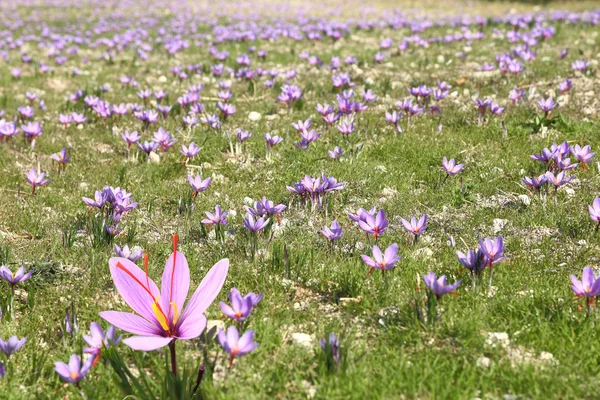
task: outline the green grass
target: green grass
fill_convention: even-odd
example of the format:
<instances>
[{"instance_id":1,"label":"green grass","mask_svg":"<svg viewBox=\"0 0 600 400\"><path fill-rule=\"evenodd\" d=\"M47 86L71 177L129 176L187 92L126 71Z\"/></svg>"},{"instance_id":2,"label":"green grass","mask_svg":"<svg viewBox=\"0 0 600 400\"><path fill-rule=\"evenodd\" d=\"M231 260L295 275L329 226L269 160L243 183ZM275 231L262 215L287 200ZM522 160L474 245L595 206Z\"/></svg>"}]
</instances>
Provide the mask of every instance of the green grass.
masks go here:
<instances>
[{"instance_id":1,"label":"green grass","mask_svg":"<svg viewBox=\"0 0 600 400\"><path fill-rule=\"evenodd\" d=\"M0 338L27 337L28 343L7 362L11 370L0 384L0 398L79 398L79 388L63 386L53 369L54 361L67 361L71 353L81 353L90 321L101 321L97 312L110 309L129 311L116 292L107 266L113 247L77 230L89 228L90 210L80 199L109 184L131 191L140 207L130 212L115 243L141 246L150 256L150 277L159 281L175 232L190 265L193 290L213 264L226 257L232 260L228 278L218 300L226 300L229 289L266 294L247 322L260 344L257 350L227 369L228 359L215 340L178 341L179 364L194 373L206 353L209 369L201 388L206 399L314 398L318 399L483 398L594 398L600 378L600 354L596 314L588 318L571 292L569 275L600 263L599 241L586 207L600 191L597 166L593 162L588 171L577 170L572 195L560 189L556 207L550 194L546 203L530 193L531 204L525 205L516 196L528 193L519 178L543 172L528 156L557 141L600 146L598 110L588 115L584 108L596 101L581 94L599 87L597 75L574 76L569 63L577 59L597 60L600 41L591 26L557 25L557 36L536 47L537 57L520 77L478 76L472 63L493 62L495 55L512 49L506 41L492 38L492 27L485 27L486 39L474 43L466 61L456 57L465 43L416 49L375 66L373 59L379 40L389 36L397 43L409 30L357 31L334 46L331 42L257 42L270 56L262 63L253 55L253 67L299 70L294 83L305 90L303 107L289 114L276 100L279 91L258 84L256 98L246 82L233 82L237 112L222 128L233 134L238 127L252 131L243 156L232 157L226 137L201 125L191 132L181 128L179 115L159 124L180 140L159 162L147 164L143 154L128 161L124 142L112 131L140 130L140 123L130 116L105 124L91 115L82 130L57 126L57 113L83 109L65 100L67 95L82 87L90 93L101 84L110 83L113 89L101 97L112 103L137 102L136 89L120 87L119 76L132 75L143 88L168 90L170 105L193 83L205 82L202 96L215 98L217 86L209 73L178 83L168 70L177 64L212 63L205 48L190 48L173 58L156 49L145 63L134 59L134 50L118 53L111 64L96 60L102 49L91 49L86 65L76 55L49 75L37 74L32 66L21 65L17 49L10 52L10 63L0 64L3 106L11 117L29 89L40 93L49 110L35 113L45 128L33 151L19 138L0 146L0 262L14 269L22 264L35 271L32 279L17 287L14 321L5 314L0 326ZM328 63L332 55L358 57L362 73L350 69L357 95L367 86L380 96L357 120L357 131L345 139L334 129L324 129L313 106L336 101L327 66L315 71L297 56L306 49ZM534 97L517 107L509 105L505 117L509 134L505 139L498 119L479 127L470 97L493 97L505 105L510 88L535 86L543 94L569 75L575 84L568 103L553 114L560 121L545 132L534 133L530 123L538 112ZM438 118L419 116L399 136L383 121L384 110L391 110L412 84L434 85L438 79L447 81L457 93L442 102L442 133L436 133ZM347 212L375 206L385 209L391 226L378 242L382 248L397 242L403 258L385 278L376 272L368 276L360 254L370 254L370 245L346 216ZM457 263L455 251L476 247L478 238L504 236L508 260L495 267L492 297L486 285L473 291L468 273ZM250 237L243 227L245 198L258 200L263 196L288 207L268 247L261 237L261 252L252 260ZM291 198L285 186L322 171L346 183L346 189L332 195L326 211L312 211ZM448 275L449 281L464 279L458 295L440 299L440 319L434 324L424 324L416 318L415 304L424 305L425 293L421 276L429 271ZM110 367L102 360L80 385L89 400L122 398ZM333 331L340 335L347 366L335 374L323 370L317 340ZM225 245L216 240L200 225L205 213L218 204L232 211ZM193 211L178 212L178 200L189 198L188 172L196 173L202 163L203 176L213 176L211 187L196 197ZM323 136L305 151L295 149L292 122L310 117ZM429 214L430 226L417 245L412 247L399 219ZM164 352L139 354L151 379L160 384L164 371ZM78 311L79 333L64 344L61 331L65 310L72 302ZM51 183L30 196L24 173L38 165L51 176ZM465 171L440 185L442 156L466 163ZM332 251L318 231L337 218L345 232ZM176 148L193 140L203 148L187 171ZM49 155L67 146L71 160L65 172L59 176ZM262 134L273 131L285 138L267 161ZM246 43L223 43L218 49L231 52L227 65L235 68L235 57L246 50ZM492 346L486 342L490 332L507 332L511 344ZM292 332L314 335L313 348L304 348L291 340ZM347 153L340 161L328 159L326 152L339 144ZM224 319L216 303L207 310L209 320ZM10 70L19 65L25 72L20 80L10 79ZM30 48L30 55L47 62L44 49ZM424 37L447 34L445 27L423 32ZM492 231L495 218L509 221L499 232ZM132 351L121 343L119 353L130 363ZM3 283L0 304L6 304L11 289ZM251 110L262 114L262 120L253 123L246 117ZM67 15L51 25L58 26L76 21ZM556 56L561 48L571 49L565 61ZM554 361L542 361L541 352L551 352ZM89 74L71 77L73 66ZM490 367L478 366L483 356L489 358ZM216 102L202 99L210 113ZM448 246L448 234L455 238L456 248ZM155 128L141 134L148 141Z\"/></svg>"}]
</instances>

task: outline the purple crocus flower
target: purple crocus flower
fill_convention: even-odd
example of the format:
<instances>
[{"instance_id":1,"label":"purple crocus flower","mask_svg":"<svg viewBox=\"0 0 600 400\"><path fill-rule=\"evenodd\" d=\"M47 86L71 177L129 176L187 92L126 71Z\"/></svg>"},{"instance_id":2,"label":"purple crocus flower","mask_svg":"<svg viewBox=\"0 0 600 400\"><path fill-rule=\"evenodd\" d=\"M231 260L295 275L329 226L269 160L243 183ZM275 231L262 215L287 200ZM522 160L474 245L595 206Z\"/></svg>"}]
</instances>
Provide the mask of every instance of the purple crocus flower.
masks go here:
<instances>
[{"instance_id":1,"label":"purple crocus flower","mask_svg":"<svg viewBox=\"0 0 600 400\"><path fill-rule=\"evenodd\" d=\"M375 239L384 234L389 224L388 219L387 221L385 212L382 208L375 216L368 214L364 215L365 219L359 219L358 223L360 228L368 234L373 234Z\"/></svg>"},{"instance_id":2,"label":"purple crocus flower","mask_svg":"<svg viewBox=\"0 0 600 400\"><path fill-rule=\"evenodd\" d=\"M417 236L421 235L427 228L428 214L424 214L418 221L415 216L411 218L410 222L402 218L401 221L407 231L413 235L416 241Z\"/></svg>"},{"instance_id":3,"label":"purple crocus flower","mask_svg":"<svg viewBox=\"0 0 600 400\"><path fill-rule=\"evenodd\" d=\"M492 241L490 238L486 238L483 240L480 239L480 250L484 261L484 265L492 267L491 266L505 260L504 252L505 250L502 236L498 236L496 240Z\"/></svg>"},{"instance_id":4,"label":"purple crocus flower","mask_svg":"<svg viewBox=\"0 0 600 400\"><path fill-rule=\"evenodd\" d=\"M252 135L249 131L245 131L240 128L239 127L236 131L236 136L239 143L243 143L251 137Z\"/></svg>"},{"instance_id":5,"label":"purple crocus flower","mask_svg":"<svg viewBox=\"0 0 600 400\"><path fill-rule=\"evenodd\" d=\"M522 183L531 188L534 188L538 190L547 182L547 179L545 174L543 174L538 177L534 177L530 178L531 177L525 177L521 179Z\"/></svg>"},{"instance_id":6,"label":"purple crocus flower","mask_svg":"<svg viewBox=\"0 0 600 400\"><path fill-rule=\"evenodd\" d=\"M444 170L449 176L453 176L461 172L464 167L464 164L456 164L455 160L454 159L446 160L448 159L444 156L442 161L442 165Z\"/></svg>"},{"instance_id":7,"label":"purple crocus flower","mask_svg":"<svg viewBox=\"0 0 600 400\"><path fill-rule=\"evenodd\" d=\"M270 221L269 217L265 220L262 216L256 220L252 214L248 213L245 218L243 223L246 228L250 231L255 233L263 229L267 226Z\"/></svg>"},{"instance_id":8,"label":"purple crocus flower","mask_svg":"<svg viewBox=\"0 0 600 400\"><path fill-rule=\"evenodd\" d=\"M264 136L266 142L267 148L271 148L277 144L283 141L283 138L280 137L276 135L271 136L268 132Z\"/></svg>"},{"instance_id":9,"label":"purple crocus flower","mask_svg":"<svg viewBox=\"0 0 600 400\"><path fill-rule=\"evenodd\" d=\"M586 266L583 270L582 278L581 282L575 275L571 275L572 289L576 296L591 298L600 295L600 279L596 279L592 267Z\"/></svg>"},{"instance_id":10,"label":"purple crocus flower","mask_svg":"<svg viewBox=\"0 0 600 400\"><path fill-rule=\"evenodd\" d=\"M183 145L180 151L181 154L188 160L198 155L200 151L200 147L195 144L194 142L191 142L189 146Z\"/></svg>"},{"instance_id":11,"label":"purple crocus flower","mask_svg":"<svg viewBox=\"0 0 600 400\"><path fill-rule=\"evenodd\" d=\"M588 62L584 60L575 60L571 65L574 71L585 71L588 67Z\"/></svg>"},{"instance_id":12,"label":"purple crocus flower","mask_svg":"<svg viewBox=\"0 0 600 400\"><path fill-rule=\"evenodd\" d=\"M338 367L341 360L342 354L340 345L339 340L335 334L335 333L331 332L327 340L324 338L320 339L319 344L322 349L335 363Z\"/></svg>"},{"instance_id":13,"label":"purple crocus flower","mask_svg":"<svg viewBox=\"0 0 600 400\"><path fill-rule=\"evenodd\" d=\"M596 153L591 151L591 146L587 145L582 148L580 145L576 144L575 146L571 148L571 153L580 161L583 170L587 169L586 163L591 162L592 158L594 157Z\"/></svg>"},{"instance_id":14,"label":"purple crocus flower","mask_svg":"<svg viewBox=\"0 0 600 400\"><path fill-rule=\"evenodd\" d=\"M459 263L474 273L477 274L487 266L482 263L482 256L480 248L475 250L468 250L467 254L457 251L457 255Z\"/></svg>"},{"instance_id":15,"label":"purple crocus flower","mask_svg":"<svg viewBox=\"0 0 600 400\"><path fill-rule=\"evenodd\" d=\"M258 347L258 343L254 342L254 331L250 330L246 331L240 338L237 328L234 326L230 326L227 330L227 334L222 328L218 334L218 338L219 342L223 348L230 356L230 366L232 365L235 358L247 355Z\"/></svg>"},{"instance_id":16,"label":"purple crocus flower","mask_svg":"<svg viewBox=\"0 0 600 400\"><path fill-rule=\"evenodd\" d=\"M101 327L97 322L91 322L90 327L90 335L81 335L89 347L84 348L85 353L94 355L96 359L99 357L103 348L109 348L118 344L121 340L121 336L116 337L115 329L113 325L109 326L105 333Z\"/></svg>"},{"instance_id":17,"label":"purple crocus flower","mask_svg":"<svg viewBox=\"0 0 600 400\"><path fill-rule=\"evenodd\" d=\"M594 221L599 223L598 224L597 230L599 226L600 228L600 198L596 197L591 205L587 206L590 214L590 218Z\"/></svg>"},{"instance_id":18,"label":"purple crocus flower","mask_svg":"<svg viewBox=\"0 0 600 400\"><path fill-rule=\"evenodd\" d=\"M20 339L16 336L11 336L6 342L0 338L0 350L8 357L9 357L23 347L27 339L25 338Z\"/></svg>"},{"instance_id":19,"label":"purple crocus flower","mask_svg":"<svg viewBox=\"0 0 600 400\"><path fill-rule=\"evenodd\" d=\"M324 228L320 231L323 235L326 238L331 241L334 241L340 239L342 235L342 229L339 224L337 220L334 220L331 225L331 227L324 226Z\"/></svg>"},{"instance_id":20,"label":"purple crocus flower","mask_svg":"<svg viewBox=\"0 0 600 400\"><path fill-rule=\"evenodd\" d=\"M462 280L460 280L453 284L449 285L447 284L445 275L440 276L442 277L437 278L435 273L430 272L426 275L422 277L426 285L436 297L438 299L442 296L449 293L453 293L460 284L461 284Z\"/></svg>"},{"instance_id":21,"label":"purple crocus flower","mask_svg":"<svg viewBox=\"0 0 600 400\"><path fill-rule=\"evenodd\" d=\"M328 156L333 159L336 159L341 157L344 153L343 149L339 146L336 146L333 150L329 150L328 152Z\"/></svg>"},{"instance_id":22,"label":"purple crocus flower","mask_svg":"<svg viewBox=\"0 0 600 400\"><path fill-rule=\"evenodd\" d=\"M40 122L28 122L27 124L21 125L21 129L23 132L26 138L30 141L30 145L33 150L36 138L42 136L42 130Z\"/></svg>"},{"instance_id":23,"label":"purple crocus flower","mask_svg":"<svg viewBox=\"0 0 600 400\"><path fill-rule=\"evenodd\" d=\"M35 194L35 189L42 186L46 185L50 180L49 179L45 179L46 173L44 172L38 173L38 171L34 168L32 168L26 175L27 182L31 185L32 185L32 195Z\"/></svg>"},{"instance_id":24,"label":"purple crocus flower","mask_svg":"<svg viewBox=\"0 0 600 400\"><path fill-rule=\"evenodd\" d=\"M147 256L144 261L145 272L126 258L110 258L109 263L110 271L116 288L124 300L137 314L114 311L99 312L101 317L116 327L136 335L124 340L125 344L136 350L150 351L164 347L176 339L187 340L196 338L204 331L207 321L204 313L219 293L227 276L229 265L229 259L222 259L212 267L190 299L186 302L190 281L190 275L187 261L184 255L177 251L178 238L175 234L173 252L167 261L163 273L161 290L148 275Z\"/></svg>"},{"instance_id":25,"label":"purple crocus flower","mask_svg":"<svg viewBox=\"0 0 600 400\"><path fill-rule=\"evenodd\" d=\"M66 152L66 148L63 148L62 150L57 153L51 155L50 157L56 161L58 162L58 169L60 169L62 164L63 165L64 165L71 160L67 157Z\"/></svg>"},{"instance_id":26,"label":"purple crocus flower","mask_svg":"<svg viewBox=\"0 0 600 400\"><path fill-rule=\"evenodd\" d=\"M88 205L95 208L102 208L107 200L107 196L106 196L104 191L102 190L97 190L95 193L95 197L96 198L92 199L85 197L82 198L83 202Z\"/></svg>"},{"instance_id":27,"label":"purple crocus flower","mask_svg":"<svg viewBox=\"0 0 600 400\"><path fill-rule=\"evenodd\" d=\"M380 248L376 245L373 246L372 253L373 257L372 258L366 255L361 255L362 260L371 268L367 274L367 277L373 270L378 269L382 271L388 270L394 267L397 262L402 258L398 253L398 247L396 243L394 243L385 250L384 254L382 254Z\"/></svg>"},{"instance_id":28,"label":"purple crocus flower","mask_svg":"<svg viewBox=\"0 0 600 400\"><path fill-rule=\"evenodd\" d=\"M228 221L226 218L229 212L230 211L222 211L220 205L216 205L214 214L210 212L206 211L205 213L207 218L202 220L201 222L208 225L227 225Z\"/></svg>"},{"instance_id":29,"label":"purple crocus flower","mask_svg":"<svg viewBox=\"0 0 600 400\"><path fill-rule=\"evenodd\" d=\"M342 121L337 127L337 128L343 135L347 136L351 134L355 129L355 125L353 121L348 122L346 121Z\"/></svg>"},{"instance_id":30,"label":"purple crocus flower","mask_svg":"<svg viewBox=\"0 0 600 400\"><path fill-rule=\"evenodd\" d=\"M146 141L142 143L136 142L138 143L136 143L139 149L147 154L148 161L150 161L150 153L155 151L159 148L159 143L154 141L148 142Z\"/></svg>"},{"instance_id":31,"label":"purple crocus flower","mask_svg":"<svg viewBox=\"0 0 600 400\"><path fill-rule=\"evenodd\" d=\"M122 139L128 144L128 150L130 150L132 145L132 144L137 143L140 139L141 138L137 131L131 131L133 132L126 131L125 132L121 134Z\"/></svg>"},{"instance_id":32,"label":"purple crocus flower","mask_svg":"<svg viewBox=\"0 0 600 400\"><path fill-rule=\"evenodd\" d=\"M137 246L131 249L129 247L126 243L122 248L115 244L114 245L114 250L118 257L125 258L135 263L138 260L143 257L143 252L141 248Z\"/></svg>"},{"instance_id":33,"label":"purple crocus flower","mask_svg":"<svg viewBox=\"0 0 600 400\"><path fill-rule=\"evenodd\" d=\"M224 302L220 302L219 304L222 311L227 317L236 321L237 322L241 322L245 320L250 314L252 310L253 306L252 298L248 297L243 297L238 290L234 288L231 292L229 297L231 302L231 306L230 306Z\"/></svg>"},{"instance_id":34,"label":"purple crocus flower","mask_svg":"<svg viewBox=\"0 0 600 400\"><path fill-rule=\"evenodd\" d=\"M570 90L572 88L572 84L571 80L567 78L563 81L559 83L558 88L561 94L563 94Z\"/></svg>"},{"instance_id":35,"label":"purple crocus flower","mask_svg":"<svg viewBox=\"0 0 600 400\"><path fill-rule=\"evenodd\" d=\"M548 98L539 100L537 103L540 109L545 113L547 119L551 112L557 105L556 103L551 97Z\"/></svg>"},{"instance_id":36,"label":"purple crocus flower","mask_svg":"<svg viewBox=\"0 0 600 400\"><path fill-rule=\"evenodd\" d=\"M210 177L203 180L201 179L200 175L195 175L197 176L193 177L190 175L188 177L188 181L192 188L194 192L193 191L192 198L193 198L199 193L204 191L209 187L211 182L211 178Z\"/></svg>"},{"instance_id":37,"label":"purple crocus flower","mask_svg":"<svg viewBox=\"0 0 600 400\"><path fill-rule=\"evenodd\" d=\"M565 171L562 171L555 175L553 172L549 171L548 170L545 174L547 182L553 185L557 188L566 184L571 181L575 177L573 176L565 177Z\"/></svg>"},{"instance_id":38,"label":"purple crocus flower","mask_svg":"<svg viewBox=\"0 0 600 400\"><path fill-rule=\"evenodd\" d=\"M554 158L555 155L557 151L557 149L552 150L545 148L540 152L539 156L538 154L533 154L529 157L533 160L542 162L547 163Z\"/></svg>"},{"instance_id":39,"label":"purple crocus flower","mask_svg":"<svg viewBox=\"0 0 600 400\"><path fill-rule=\"evenodd\" d=\"M517 104L520 100L524 98L525 94L525 90L523 89L513 88L509 93L509 98L512 102L513 104Z\"/></svg>"},{"instance_id":40,"label":"purple crocus flower","mask_svg":"<svg viewBox=\"0 0 600 400\"><path fill-rule=\"evenodd\" d=\"M85 378L85 377L91 368L95 358L94 356L90 356L82 365L81 360L79 356L73 353L70 358L69 363L67 364L63 362L55 362L55 370L62 380L69 383L76 384Z\"/></svg>"}]
</instances>

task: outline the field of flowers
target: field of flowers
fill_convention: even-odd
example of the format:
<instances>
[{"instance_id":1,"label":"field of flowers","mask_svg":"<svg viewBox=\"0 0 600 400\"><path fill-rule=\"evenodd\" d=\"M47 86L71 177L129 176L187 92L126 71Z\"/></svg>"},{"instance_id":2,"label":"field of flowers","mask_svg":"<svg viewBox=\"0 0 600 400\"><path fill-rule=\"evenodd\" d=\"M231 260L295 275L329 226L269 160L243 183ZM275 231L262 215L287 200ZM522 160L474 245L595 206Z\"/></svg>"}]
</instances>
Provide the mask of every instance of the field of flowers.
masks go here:
<instances>
[{"instance_id":1,"label":"field of flowers","mask_svg":"<svg viewBox=\"0 0 600 400\"><path fill-rule=\"evenodd\" d=\"M553 3L540 7L500 2L425 2L422 8L410 2L282 2L257 1L227 2L25 0L0 3L0 399L476 399L596 399L600 382L599 314L596 300L600 297L600 86L600 11L591 2Z\"/></svg>"}]
</instances>

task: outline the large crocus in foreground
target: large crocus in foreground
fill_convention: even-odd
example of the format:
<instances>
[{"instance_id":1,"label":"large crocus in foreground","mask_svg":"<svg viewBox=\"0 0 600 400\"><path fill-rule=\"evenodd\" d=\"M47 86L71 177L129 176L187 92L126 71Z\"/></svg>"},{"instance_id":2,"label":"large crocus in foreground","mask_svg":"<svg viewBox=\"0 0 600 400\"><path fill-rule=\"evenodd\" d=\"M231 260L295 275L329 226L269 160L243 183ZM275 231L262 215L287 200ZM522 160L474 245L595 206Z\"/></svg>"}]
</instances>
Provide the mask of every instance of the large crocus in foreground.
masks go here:
<instances>
[{"instance_id":1,"label":"large crocus in foreground","mask_svg":"<svg viewBox=\"0 0 600 400\"><path fill-rule=\"evenodd\" d=\"M118 328L136 335L122 341L135 350L151 351L168 345L172 346L175 339L189 340L198 337L206 327L207 320L203 313L212 303L222 288L228 272L229 260L223 259L216 263L202 281L190 299L186 302L190 281L190 275L187 261L184 255L177 251L177 235L174 235L174 250L166 263L162 279L161 289L148 277L147 257L144 258L145 272L126 258L111 258L109 262L110 270L115 286L125 301L137 314L109 310L100 313L101 317Z\"/></svg>"}]
</instances>

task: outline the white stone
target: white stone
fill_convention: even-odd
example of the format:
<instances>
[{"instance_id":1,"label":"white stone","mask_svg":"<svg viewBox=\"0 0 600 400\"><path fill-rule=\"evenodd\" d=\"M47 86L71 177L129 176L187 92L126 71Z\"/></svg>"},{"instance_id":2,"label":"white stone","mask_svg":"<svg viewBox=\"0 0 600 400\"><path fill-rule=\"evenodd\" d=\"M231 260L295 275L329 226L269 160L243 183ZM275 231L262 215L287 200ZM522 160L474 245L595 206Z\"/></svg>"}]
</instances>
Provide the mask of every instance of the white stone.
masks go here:
<instances>
[{"instance_id":1,"label":"white stone","mask_svg":"<svg viewBox=\"0 0 600 400\"><path fill-rule=\"evenodd\" d=\"M313 346L314 337L311 335L304 333L295 332L291 334L292 341L296 344L302 347L308 348L312 348Z\"/></svg>"},{"instance_id":2,"label":"white stone","mask_svg":"<svg viewBox=\"0 0 600 400\"><path fill-rule=\"evenodd\" d=\"M484 356L480 356L476 361L476 366L480 368L489 368L491 364L491 362L490 358Z\"/></svg>"},{"instance_id":3,"label":"white stone","mask_svg":"<svg viewBox=\"0 0 600 400\"><path fill-rule=\"evenodd\" d=\"M262 115L260 113L253 111L248 114L248 119L252 121L259 121L262 117Z\"/></svg>"}]
</instances>

